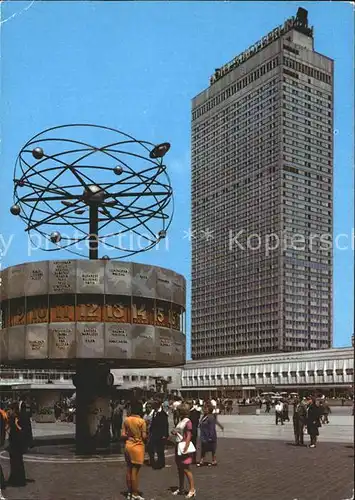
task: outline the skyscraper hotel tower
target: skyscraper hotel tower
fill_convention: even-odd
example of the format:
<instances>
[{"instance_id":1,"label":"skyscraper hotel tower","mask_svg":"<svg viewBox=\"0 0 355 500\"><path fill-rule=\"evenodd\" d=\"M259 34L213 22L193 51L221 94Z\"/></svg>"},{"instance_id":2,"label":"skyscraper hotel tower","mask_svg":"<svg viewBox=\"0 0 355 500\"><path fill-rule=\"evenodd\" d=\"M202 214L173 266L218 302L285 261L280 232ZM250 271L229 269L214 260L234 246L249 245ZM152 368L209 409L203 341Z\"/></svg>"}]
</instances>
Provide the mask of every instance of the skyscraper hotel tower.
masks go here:
<instances>
[{"instance_id":1,"label":"skyscraper hotel tower","mask_svg":"<svg viewBox=\"0 0 355 500\"><path fill-rule=\"evenodd\" d=\"M213 74L209 87L192 100L192 359L285 351L297 351L330 348L332 343L332 262L333 114L333 60L314 50L313 28L308 26L307 11L299 7L297 14Z\"/></svg>"}]
</instances>

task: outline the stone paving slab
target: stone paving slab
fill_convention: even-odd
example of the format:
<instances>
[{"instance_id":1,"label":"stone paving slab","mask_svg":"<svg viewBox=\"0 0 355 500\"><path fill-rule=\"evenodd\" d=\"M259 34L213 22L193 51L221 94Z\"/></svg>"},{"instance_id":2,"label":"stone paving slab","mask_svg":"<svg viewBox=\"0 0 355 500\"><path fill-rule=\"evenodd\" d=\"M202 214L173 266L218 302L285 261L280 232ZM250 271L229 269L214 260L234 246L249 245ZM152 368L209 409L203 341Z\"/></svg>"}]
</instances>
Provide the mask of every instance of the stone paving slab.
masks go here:
<instances>
[{"instance_id":1,"label":"stone paving slab","mask_svg":"<svg viewBox=\"0 0 355 500\"><path fill-rule=\"evenodd\" d=\"M219 466L213 467L193 468L198 494L197 498L203 500L341 500L352 498L353 484L353 465L354 449L348 445L321 442L315 450L304 447L296 447L287 442L266 440L219 439L218 452ZM100 464L86 463L74 464L26 463L27 477L33 480L24 488L7 488L4 493L7 500L114 500L123 499L122 492L125 488L125 467L123 463L106 463ZM141 487L147 500L164 500L172 497L169 488L178 485L173 457L168 457L166 469L159 471L154 471L147 467L143 467L141 475ZM6 478L8 474L8 461L1 459Z\"/></svg>"}]
</instances>

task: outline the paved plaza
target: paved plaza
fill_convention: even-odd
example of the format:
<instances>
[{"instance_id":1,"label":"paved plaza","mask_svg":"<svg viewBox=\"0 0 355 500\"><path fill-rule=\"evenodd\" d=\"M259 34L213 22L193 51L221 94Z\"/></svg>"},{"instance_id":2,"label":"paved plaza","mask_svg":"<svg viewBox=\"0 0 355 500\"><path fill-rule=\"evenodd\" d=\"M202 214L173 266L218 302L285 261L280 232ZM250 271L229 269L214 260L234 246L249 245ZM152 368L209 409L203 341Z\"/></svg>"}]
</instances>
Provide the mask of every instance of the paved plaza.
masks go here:
<instances>
[{"instance_id":1,"label":"paved plaza","mask_svg":"<svg viewBox=\"0 0 355 500\"><path fill-rule=\"evenodd\" d=\"M274 410L269 414L265 414L263 409L260 415L235 415L229 416L223 415L218 417L220 421L224 426L224 432L220 432L220 437L270 440L292 440L292 425L287 423L283 426L275 424ZM321 429L321 441L345 443L353 443L353 419L351 413L353 408L349 407L334 407L330 416L330 424L324 425ZM50 435L67 437L74 436L75 428L74 424L69 423L39 424L33 423L33 433L35 437L43 438ZM173 428L172 418L170 420L170 428ZM289 415L292 422L292 408Z\"/></svg>"},{"instance_id":2,"label":"paved plaza","mask_svg":"<svg viewBox=\"0 0 355 500\"><path fill-rule=\"evenodd\" d=\"M283 426L274 426L274 415L246 416L221 416L220 420L226 431L219 433L218 454L218 467L193 468L199 499L208 500L297 500L343 500L352 498L353 484L353 417L335 411L330 424L320 428L320 441L317 449L293 446L292 423L287 423ZM73 456L65 458L49 455L37 454L32 450L26 457L26 469L29 482L24 489L9 488L4 491L7 500L74 500L79 499L94 500L122 500L125 487L125 468L122 456L102 457L78 460ZM173 451L170 447L167 451L167 468L163 471L154 471L147 467L142 468L141 485L146 500L163 500L171 497L170 488L178 485L174 463ZM34 436L55 435L69 436L73 431L73 424L35 424ZM1 454L1 462L7 477L9 464L5 452Z\"/></svg>"}]
</instances>

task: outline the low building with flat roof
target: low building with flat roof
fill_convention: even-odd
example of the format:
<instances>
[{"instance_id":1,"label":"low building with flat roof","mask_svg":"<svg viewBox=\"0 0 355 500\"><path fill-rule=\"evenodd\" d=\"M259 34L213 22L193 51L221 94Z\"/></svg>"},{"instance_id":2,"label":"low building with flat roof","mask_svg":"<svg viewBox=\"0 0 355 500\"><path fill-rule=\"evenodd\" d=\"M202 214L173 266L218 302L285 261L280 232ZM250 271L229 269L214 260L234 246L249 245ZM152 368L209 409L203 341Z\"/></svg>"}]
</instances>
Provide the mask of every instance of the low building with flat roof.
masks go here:
<instances>
[{"instance_id":1,"label":"low building with flat roof","mask_svg":"<svg viewBox=\"0 0 355 500\"><path fill-rule=\"evenodd\" d=\"M111 370L114 376L114 384L118 389L127 390L138 388L149 391L157 387L157 383L166 382L167 391L188 397L199 396L206 397L228 395L232 397L250 398L262 392L320 392L330 396L353 394L354 380L354 351L351 347L322 350L291 353L280 353L220 358L187 362L184 366L176 367L137 369L124 368ZM31 391L31 394L48 404L50 400L58 399L60 394L69 395L75 391L71 378L74 372L54 370L30 370L1 366L0 371L0 389L2 393Z\"/></svg>"},{"instance_id":2,"label":"low building with flat roof","mask_svg":"<svg viewBox=\"0 0 355 500\"><path fill-rule=\"evenodd\" d=\"M228 394L238 397L253 397L260 393L274 390L278 392L282 390L286 392L313 391L319 391L330 395L342 393L352 393L354 377L354 350L350 348L335 348L324 350L287 353L277 353L262 355L243 356L187 362L182 373L181 390L185 395L207 394L216 395Z\"/></svg>"}]
</instances>

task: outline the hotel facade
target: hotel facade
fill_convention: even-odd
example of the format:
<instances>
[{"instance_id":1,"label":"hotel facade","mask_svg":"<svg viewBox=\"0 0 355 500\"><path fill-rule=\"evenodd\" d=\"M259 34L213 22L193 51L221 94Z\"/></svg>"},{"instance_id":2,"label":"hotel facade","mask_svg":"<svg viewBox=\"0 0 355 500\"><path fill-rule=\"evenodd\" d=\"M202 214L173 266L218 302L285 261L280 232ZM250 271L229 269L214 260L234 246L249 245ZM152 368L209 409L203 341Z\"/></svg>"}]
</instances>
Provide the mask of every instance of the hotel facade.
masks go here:
<instances>
[{"instance_id":1,"label":"hotel facade","mask_svg":"<svg viewBox=\"0 0 355 500\"><path fill-rule=\"evenodd\" d=\"M331 242L333 225L333 60L315 51L313 29L308 26L307 11L299 9L296 17L289 19L231 62L216 70L210 80L210 86L192 100L192 253L192 359L197 360L226 356L327 349L332 346L332 253Z\"/></svg>"}]
</instances>

